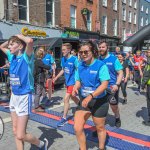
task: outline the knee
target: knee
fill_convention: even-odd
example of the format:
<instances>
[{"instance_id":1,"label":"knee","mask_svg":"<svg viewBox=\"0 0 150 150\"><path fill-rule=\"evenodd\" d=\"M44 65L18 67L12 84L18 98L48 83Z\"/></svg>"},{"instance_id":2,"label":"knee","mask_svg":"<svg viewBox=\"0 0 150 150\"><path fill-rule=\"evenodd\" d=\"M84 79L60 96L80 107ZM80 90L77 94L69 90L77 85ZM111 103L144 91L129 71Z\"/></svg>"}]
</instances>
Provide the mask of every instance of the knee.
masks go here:
<instances>
[{"instance_id":1,"label":"knee","mask_svg":"<svg viewBox=\"0 0 150 150\"><path fill-rule=\"evenodd\" d=\"M24 141L25 137L25 134L17 134L16 136L18 140Z\"/></svg>"},{"instance_id":2,"label":"knee","mask_svg":"<svg viewBox=\"0 0 150 150\"><path fill-rule=\"evenodd\" d=\"M75 124L74 126L74 130L76 134L79 134L83 132L83 127L79 125Z\"/></svg>"},{"instance_id":3,"label":"knee","mask_svg":"<svg viewBox=\"0 0 150 150\"><path fill-rule=\"evenodd\" d=\"M97 132L101 132L106 131L105 126L96 126Z\"/></svg>"}]
</instances>

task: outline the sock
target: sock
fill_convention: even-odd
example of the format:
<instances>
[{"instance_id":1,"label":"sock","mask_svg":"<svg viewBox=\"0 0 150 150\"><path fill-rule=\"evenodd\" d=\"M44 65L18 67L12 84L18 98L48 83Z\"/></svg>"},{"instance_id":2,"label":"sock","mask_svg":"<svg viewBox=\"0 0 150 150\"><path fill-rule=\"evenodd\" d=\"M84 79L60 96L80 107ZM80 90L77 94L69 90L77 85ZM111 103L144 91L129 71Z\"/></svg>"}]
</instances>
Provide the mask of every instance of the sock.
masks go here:
<instances>
[{"instance_id":1,"label":"sock","mask_svg":"<svg viewBox=\"0 0 150 150\"><path fill-rule=\"evenodd\" d=\"M44 142L40 140L39 146L37 147L42 148L44 146Z\"/></svg>"}]
</instances>

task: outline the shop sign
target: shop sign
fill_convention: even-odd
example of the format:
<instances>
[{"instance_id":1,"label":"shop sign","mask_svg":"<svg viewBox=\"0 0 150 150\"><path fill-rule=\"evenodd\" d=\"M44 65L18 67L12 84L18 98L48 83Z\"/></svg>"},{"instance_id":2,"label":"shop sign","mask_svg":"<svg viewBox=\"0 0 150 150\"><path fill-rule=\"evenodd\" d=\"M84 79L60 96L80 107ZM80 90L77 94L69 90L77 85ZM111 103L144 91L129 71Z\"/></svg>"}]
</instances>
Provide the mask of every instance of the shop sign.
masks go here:
<instances>
[{"instance_id":1,"label":"shop sign","mask_svg":"<svg viewBox=\"0 0 150 150\"><path fill-rule=\"evenodd\" d=\"M26 27L24 27L21 29L21 33L25 36L29 36L42 37L46 37L46 32L45 32L41 30L31 30Z\"/></svg>"},{"instance_id":2,"label":"shop sign","mask_svg":"<svg viewBox=\"0 0 150 150\"><path fill-rule=\"evenodd\" d=\"M74 38L79 39L79 33L74 31L66 31L65 34L69 35L70 38Z\"/></svg>"}]
</instances>

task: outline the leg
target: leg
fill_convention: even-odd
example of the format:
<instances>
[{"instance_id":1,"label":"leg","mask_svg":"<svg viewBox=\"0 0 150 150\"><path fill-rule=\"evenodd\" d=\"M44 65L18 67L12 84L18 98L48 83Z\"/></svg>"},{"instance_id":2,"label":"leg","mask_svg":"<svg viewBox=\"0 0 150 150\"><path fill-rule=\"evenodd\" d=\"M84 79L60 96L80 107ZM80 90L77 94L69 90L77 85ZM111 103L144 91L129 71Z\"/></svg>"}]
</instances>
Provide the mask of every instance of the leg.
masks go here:
<instances>
[{"instance_id":1,"label":"leg","mask_svg":"<svg viewBox=\"0 0 150 150\"><path fill-rule=\"evenodd\" d=\"M150 85L147 85L147 106L148 112L149 122L150 120Z\"/></svg>"},{"instance_id":2,"label":"leg","mask_svg":"<svg viewBox=\"0 0 150 150\"><path fill-rule=\"evenodd\" d=\"M76 111L74 119L75 124L74 122L74 128L77 140L79 144L80 148L80 150L86 150L86 139L84 131L84 125L88 118L90 117L91 113L87 111L86 111L78 110L80 111Z\"/></svg>"},{"instance_id":3,"label":"leg","mask_svg":"<svg viewBox=\"0 0 150 150\"><path fill-rule=\"evenodd\" d=\"M99 147L100 149L104 149L105 147L106 135L105 122L106 118L105 117L103 118L98 118L93 116L92 119L93 117L94 124L95 124L98 136L99 143Z\"/></svg>"},{"instance_id":4,"label":"leg","mask_svg":"<svg viewBox=\"0 0 150 150\"><path fill-rule=\"evenodd\" d=\"M13 128L13 132L15 137L16 147L17 145L17 150L23 150L24 148L23 149L24 145L24 142L23 141L18 139L17 136L17 117L16 112L11 112L11 116Z\"/></svg>"},{"instance_id":5,"label":"leg","mask_svg":"<svg viewBox=\"0 0 150 150\"><path fill-rule=\"evenodd\" d=\"M26 133L26 131L28 120L28 116L26 115L24 116L18 116L17 121L17 138L18 140L28 142L37 146L39 146L40 142L40 140L30 134ZM21 150L20 148L19 150Z\"/></svg>"},{"instance_id":6,"label":"leg","mask_svg":"<svg viewBox=\"0 0 150 150\"><path fill-rule=\"evenodd\" d=\"M76 103L74 104L78 104L79 103L79 99L75 96L72 96L71 94L71 99Z\"/></svg>"},{"instance_id":7,"label":"leg","mask_svg":"<svg viewBox=\"0 0 150 150\"><path fill-rule=\"evenodd\" d=\"M70 100L71 94L70 93L66 93L65 97L64 98L64 111L63 118L65 118L66 119L70 105L69 102L69 98Z\"/></svg>"},{"instance_id":8,"label":"leg","mask_svg":"<svg viewBox=\"0 0 150 150\"><path fill-rule=\"evenodd\" d=\"M47 94L49 101L51 99L52 93L52 79L48 79L48 96Z\"/></svg>"},{"instance_id":9,"label":"leg","mask_svg":"<svg viewBox=\"0 0 150 150\"><path fill-rule=\"evenodd\" d=\"M35 87L35 97L34 101L35 105L35 108L38 108L38 106L39 108L40 98L42 94L41 85L40 84L36 84Z\"/></svg>"}]
</instances>

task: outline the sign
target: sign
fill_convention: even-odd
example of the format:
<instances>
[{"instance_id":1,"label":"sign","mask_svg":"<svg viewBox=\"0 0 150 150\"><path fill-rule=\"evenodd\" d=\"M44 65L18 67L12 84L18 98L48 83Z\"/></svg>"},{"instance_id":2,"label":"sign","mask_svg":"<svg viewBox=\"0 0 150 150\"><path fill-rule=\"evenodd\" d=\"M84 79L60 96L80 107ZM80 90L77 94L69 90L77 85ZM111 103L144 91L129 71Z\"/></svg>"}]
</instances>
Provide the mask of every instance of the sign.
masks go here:
<instances>
[{"instance_id":1,"label":"sign","mask_svg":"<svg viewBox=\"0 0 150 150\"><path fill-rule=\"evenodd\" d=\"M66 31L65 34L67 34L70 38L74 38L79 39L79 33L74 31Z\"/></svg>"},{"instance_id":2,"label":"sign","mask_svg":"<svg viewBox=\"0 0 150 150\"><path fill-rule=\"evenodd\" d=\"M150 39L145 39L142 45L142 50L149 50L150 48Z\"/></svg>"},{"instance_id":3,"label":"sign","mask_svg":"<svg viewBox=\"0 0 150 150\"><path fill-rule=\"evenodd\" d=\"M88 14L89 10L87 8L84 8L81 10L81 14L86 15Z\"/></svg>"},{"instance_id":4,"label":"sign","mask_svg":"<svg viewBox=\"0 0 150 150\"><path fill-rule=\"evenodd\" d=\"M46 37L46 32L45 32L41 30L30 30L26 27L24 27L21 29L21 33L25 36L29 36L42 37Z\"/></svg>"}]
</instances>

